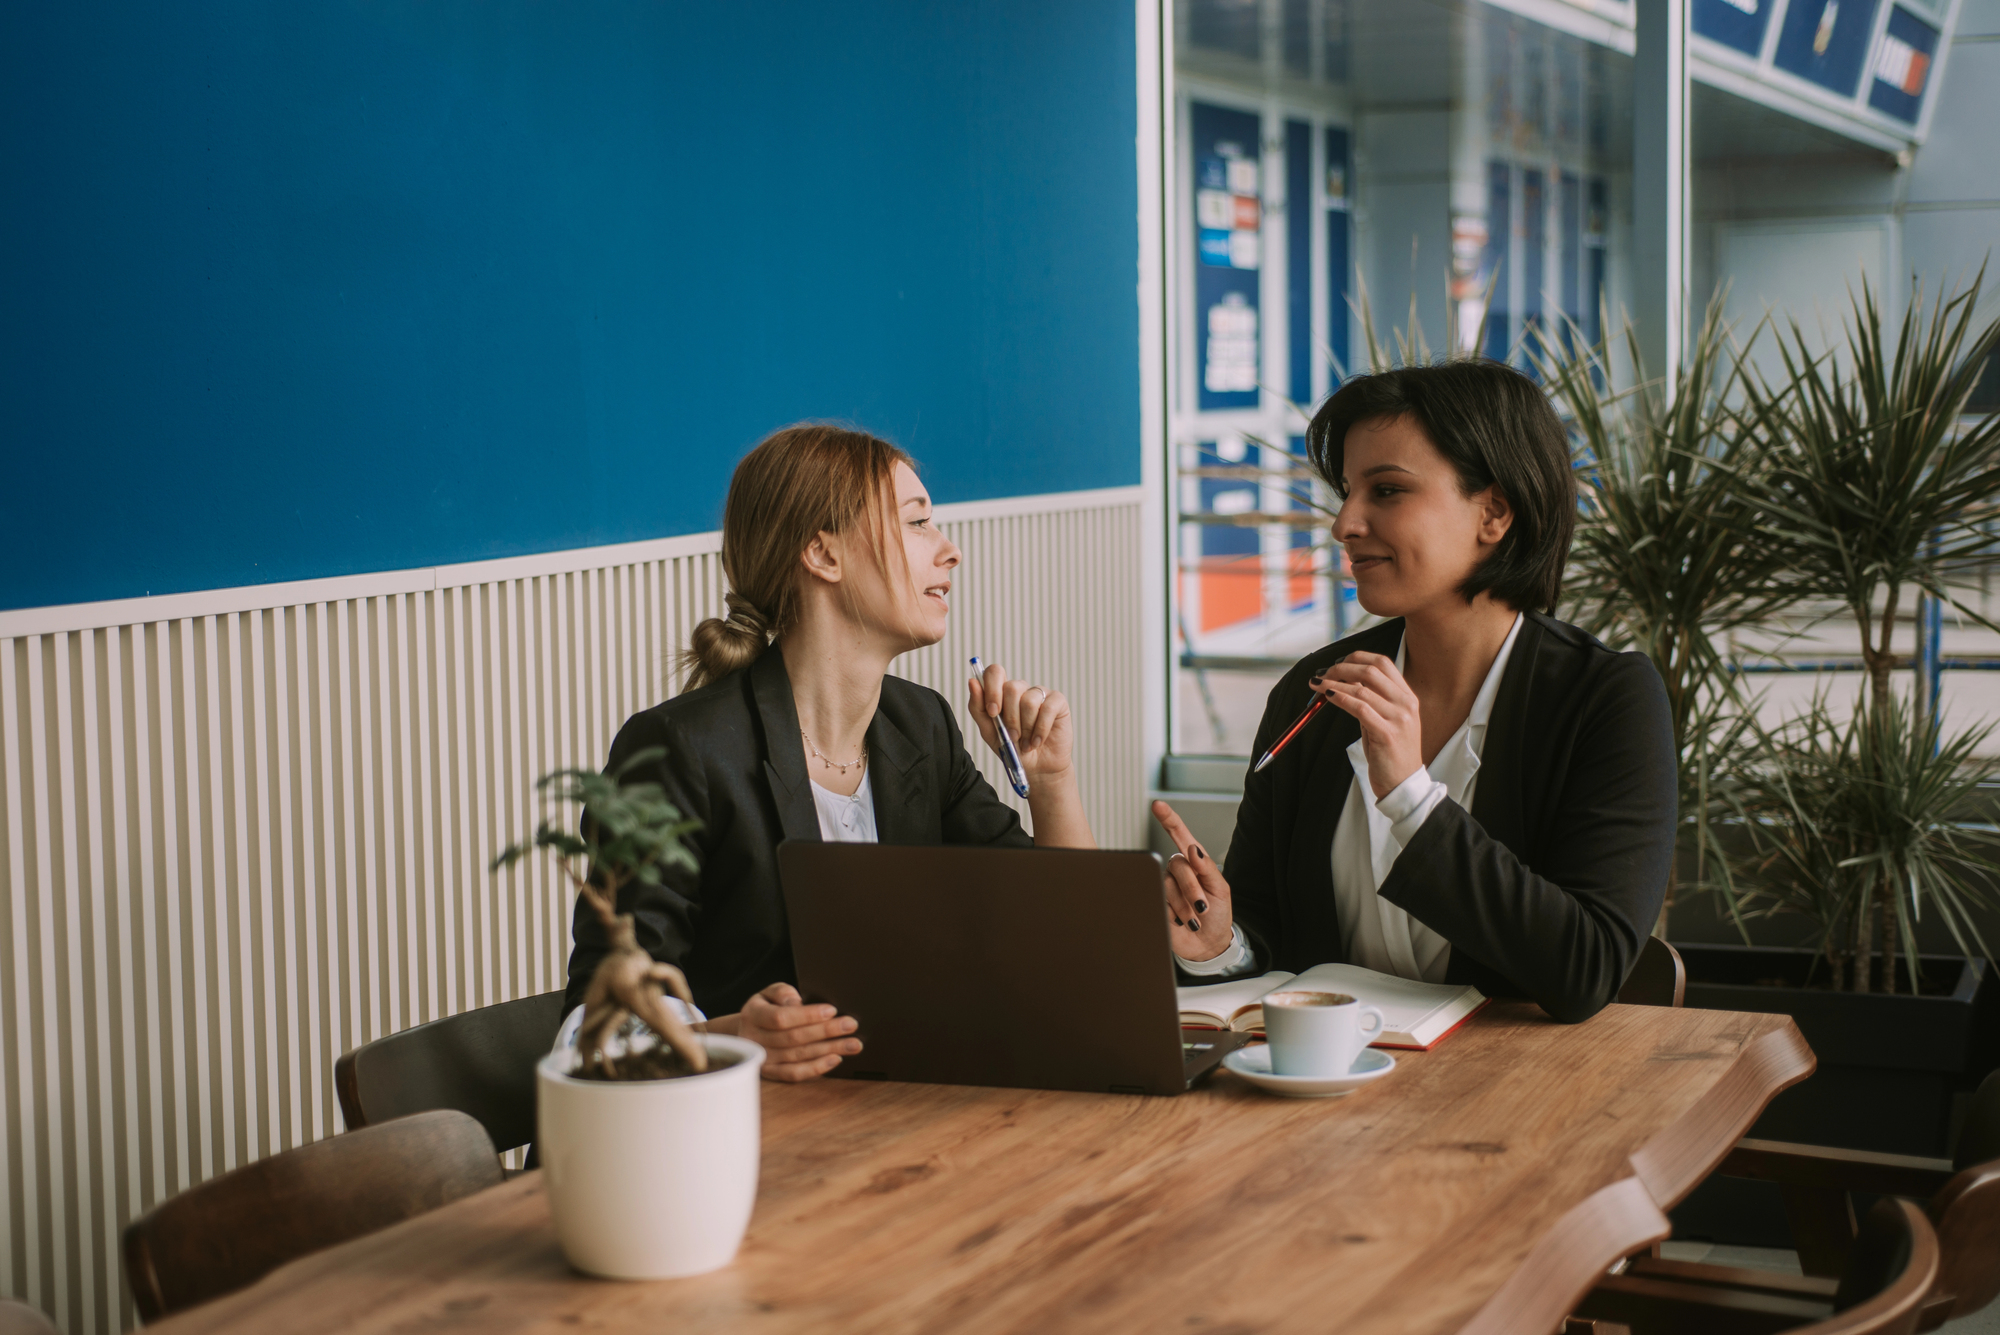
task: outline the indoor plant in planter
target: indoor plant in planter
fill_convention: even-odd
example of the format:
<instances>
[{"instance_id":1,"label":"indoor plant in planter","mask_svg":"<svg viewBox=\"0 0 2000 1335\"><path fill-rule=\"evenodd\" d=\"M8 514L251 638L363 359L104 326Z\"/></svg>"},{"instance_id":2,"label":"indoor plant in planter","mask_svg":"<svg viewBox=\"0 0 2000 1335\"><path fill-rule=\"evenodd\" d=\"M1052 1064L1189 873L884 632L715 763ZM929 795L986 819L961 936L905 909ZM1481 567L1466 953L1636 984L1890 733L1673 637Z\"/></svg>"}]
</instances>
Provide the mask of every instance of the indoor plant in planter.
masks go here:
<instances>
[{"instance_id":1,"label":"indoor plant in planter","mask_svg":"<svg viewBox=\"0 0 2000 1335\"><path fill-rule=\"evenodd\" d=\"M531 842L508 847L493 863L496 869L544 848L604 924L612 949L591 977L575 1047L558 1046L538 1066L538 1149L558 1239L567 1259L581 1271L613 1278L669 1278L713 1271L733 1259L749 1220L757 1188L760 1148L759 1046L738 1038L695 1031L667 1004L663 988L693 1005L681 971L652 959L636 942L632 916L615 911L621 886L656 882L666 865L695 866L681 837L699 826L668 803L657 784L619 782L625 773L659 758L655 749L634 755L614 774L567 769L545 776L536 787L560 801L585 809L576 834L543 821Z\"/></svg>"},{"instance_id":2,"label":"indoor plant in planter","mask_svg":"<svg viewBox=\"0 0 2000 1335\"><path fill-rule=\"evenodd\" d=\"M1978 789L2000 766L1972 755L1989 726L1944 738L1893 694L1881 712L1865 697L1848 720L1836 719L1822 695L1805 711L1771 731L1752 724L1753 742L1733 763L1718 790L1718 825L1736 822L1729 860L1738 923L1782 913L1806 921L1815 944L1802 947L1680 944L1689 974L1685 1004L1708 1009L1781 1012L1792 1016L1818 1059L1814 1076L1777 1097L1749 1133L1759 1138L1948 1158L1955 1106L2000 1058L2000 990L1971 910L1990 898L1986 888L1999 868L1992 828L1974 822ZM1672 1213L1679 1233L1767 1247L1793 1245L1777 1190L1766 1183L1711 1178ZM1965 954L1919 956L1914 938L1919 915L1946 925ZM1886 918L1885 949L1871 949L1871 937ZM1890 992L1883 980L1900 971L1903 985ZM1873 968L1875 991L1855 990Z\"/></svg>"},{"instance_id":3,"label":"indoor plant in planter","mask_svg":"<svg viewBox=\"0 0 2000 1335\"><path fill-rule=\"evenodd\" d=\"M1773 733L1760 728L1736 772L1742 797L1723 789L1716 796L1749 840L1748 860L1730 859L1719 887L1739 921L1745 916L1735 894L1738 876L1767 911L1801 911L1817 923L1830 989L1861 994L1918 989L1921 970L1912 927L1928 905L1967 956L1986 953L1966 910L1980 901L1991 865L1978 851L1986 837L1967 823L1970 790L1992 771L1972 758L1984 731L1945 741L1921 691L1907 707L1893 697L1891 674L1901 663L1892 642L1902 599L1913 592L1952 606L1962 618L2000 631L1956 595L2000 561L1990 529L2000 494L2000 416L1969 423L1961 416L1990 351L2000 342L2000 320L1975 331L1972 322L1980 284L1925 307L1918 293L1889 348L1875 296L1864 278L1852 306L1840 355L1816 355L1796 322L1777 340L1787 379L1774 392L1754 371L1745 378L1746 415L1766 441L1770 465L1746 482L1759 523L1790 551L1789 591L1842 608L1858 631L1865 685L1851 726L1838 724L1823 700ZM1837 809L1855 824L1835 830Z\"/></svg>"},{"instance_id":4,"label":"indoor plant in planter","mask_svg":"<svg viewBox=\"0 0 2000 1335\"><path fill-rule=\"evenodd\" d=\"M1708 796L1707 815L1729 850L1713 883L1738 926L1775 914L1804 917L1813 927L1806 949L1685 945L1689 1006L1791 1013L1820 1060L1815 1076L1776 1099L1752 1134L1868 1150L1933 1155L1946 1153L1954 1100L1991 1068L2000 994L1973 914L1991 903L1994 837L1980 819L1975 791L1996 769L1973 754L1985 728L1945 738L1921 690L1901 700L1892 688L1898 606L1913 591L1954 607L1964 620L1989 624L1957 594L1997 559L1987 525L2000 492L2000 419L1966 422L1961 413L2000 326L1972 327L1978 286L1930 304L1914 301L1890 340L1866 282L1854 298L1839 356L1815 354L1796 323L1779 342L1786 378L1775 388L1747 375L1744 412L1766 444L1768 465L1744 480L1757 521L1791 551L1791 591L1842 608L1858 629L1865 680L1846 720L1820 695L1807 710L1770 730L1751 721ZM1731 1183L1702 1190L1675 1214L1677 1225L1735 1241L1772 1242L1777 1211L1722 1197L1755 1185ZM1922 920L1943 924L1961 956L1920 956L1916 930Z\"/></svg>"},{"instance_id":5,"label":"indoor plant in planter","mask_svg":"<svg viewBox=\"0 0 2000 1335\"><path fill-rule=\"evenodd\" d=\"M1577 438L1583 508L1565 600L1568 615L1617 645L1647 651L1669 686L1682 764L1683 890L1712 890L1743 945L1678 944L1689 968L1688 1006L1793 1014L1820 1059L1816 1076L1778 1097L1752 1134L1869 1149L1935 1154L1943 1150L1954 1096L1995 1062L1984 1035L2000 1027L2000 998L1971 916L1986 888L1984 841L1970 797L1981 776L1968 737L1940 739L1934 724L1891 698L1896 609L1913 589L1980 619L1953 594L1995 559L1985 523L2000 492L2000 424L1964 421L1961 411L2000 327L1973 328L1974 288L1911 310L1886 341L1879 310L1865 284L1855 300L1839 357L1817 355L1795 323L1778 341L1785 373L1774 385L1761 379L1710 313L1670 396L1658 403L1641 387L1616 392L1602 349L1545 346L1544 379ZM1737 686L1725 635L1802 604L1832 604L1855 619L1868 675L1859 715L1844 723L1824 701L1779 728L1763 729ZM1732 1242L1785 1243L1776 1192L1750 1182L1709 1182L1675 1213L1677 1229ZM1918 922L1945 925L1962 956L1918 957ZM1808 923L1810 946L1774 948L1751 941ZM1718 349L1736 370L1717 371Z\"/></svg>"},{"instance_id":6,"label":"indoor plant in planter","mask_svg":"<svg viewBox=\"0 0 2000 1335\"><path fill-rule=\"evenodd\" d=\"M1893 693L1880 705L1869 694L1843 722L1821 694L1806 710L1773 729L1751 724L1752 738L1718 789L1718 814L1740 833L1729 859L1738 921L1784 913L1809 922L1814 945L1802 949L1684 946L1691 970L1687 1004L1722 1009L1783 1010L1795 1017L1821 1063L1816 1077L1774 1104L1758 1134L1892 1152L1945 1154L1953 1096L1977 1083L1992 1060L1981 1021L2000 998L1973 911L1990 903L1989 883L2000 871L2000 834L1974 820L1981 786L2000 772L2000 761L1976 756L1992 724L1945 737ZM1964 955L1921 957L1915 944L1916 923L1926 915L1944 925Z\"/></svg>"}]
</instances>

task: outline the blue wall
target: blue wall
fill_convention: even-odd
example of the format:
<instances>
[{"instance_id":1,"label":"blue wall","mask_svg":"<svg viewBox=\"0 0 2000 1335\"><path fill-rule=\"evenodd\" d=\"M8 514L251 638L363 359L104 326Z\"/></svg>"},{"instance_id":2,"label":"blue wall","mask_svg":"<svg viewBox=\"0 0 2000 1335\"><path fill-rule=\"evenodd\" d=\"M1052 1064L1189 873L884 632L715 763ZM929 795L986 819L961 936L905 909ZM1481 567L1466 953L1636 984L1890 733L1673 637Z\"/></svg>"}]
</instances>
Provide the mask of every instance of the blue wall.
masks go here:
<instances>
[{"instance_id":1,"label":"blue wall","mask_svg":"<svg viewBox=\"0 0 2000 1335\"><path fill-rule=\"evenodd\" d=\"M195 0L169 5L69 0L7 6L0 20L0 449L0 608L392 569L713 529L732 463L768 429L805 416L850 418L911 448L941 501L1129 484L1139 480L1134 38L1130 0L689 3Z\"/></svg>"}]
</instances>

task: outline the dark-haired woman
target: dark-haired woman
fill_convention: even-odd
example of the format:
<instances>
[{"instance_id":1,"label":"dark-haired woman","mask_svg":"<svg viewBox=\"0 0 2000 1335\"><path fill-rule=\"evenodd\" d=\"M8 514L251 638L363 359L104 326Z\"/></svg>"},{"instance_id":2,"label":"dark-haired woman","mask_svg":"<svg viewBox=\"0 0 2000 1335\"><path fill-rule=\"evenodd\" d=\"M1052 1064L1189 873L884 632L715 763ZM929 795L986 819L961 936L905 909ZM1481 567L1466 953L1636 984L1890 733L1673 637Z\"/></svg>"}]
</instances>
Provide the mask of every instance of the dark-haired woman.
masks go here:
<instances>
[{"instance_id":1,"label":"dark-haired woman","mask_svg":"<svg viewBox=\"0 0 2000 1335\"><path fill-rule=\"evenodd\" d=\"M799 998L775 849L785 839L924 844L1095 846L1071 765L1071 709L1062 694L1008 678L998 664L968 683L968 702L986 745L997 748L996 717L1007 723L1030 781L1034 839L974 767L948 703L935 692L887 674L894 657L943 638L958 548L933 524L931 500L906 453L870 434L808 423L778 431L751 451L735 469L724 510L721 563L729 585L727 618L708 618L693 631L688 690L629 719L614 740L607 769L655 747L663 757L628 778L659 783L672 803L704 824L691 838L700 871L670 869L659 885L629 887L619 899L650 954L683 970L710 1029L750 1038L766 1048L765 1077L796 1081L821 1075L860 1049L854 1020ZM573 923L565 1036L574 1031L577 1005L607 945L598 919L579 904Z\"/></svg>"},{"instance_id":2,"label":"dark-haired woman","mask_svg":"<svg viewBox=\"0 0 2000 1335\"><path fill-rule=\"evenodd\" d=\"M1413 979L1473 984L1489 995L1527 996L1560 1021L1583 1021L1613 999L1657 918L1667 879L1676 822L1675 756L1666 691L1646 656L1615 652L1553 617L1577 503L1565 433L1538 387L1496 362L1458 362L1353 378L1321 407L1308 430L1311 461L1342 501L1333 535L1344 547L1363 608L1387 620L1302 659L1273 688L1254 745L1261 756L1319 693L1331 704L1247 783L1226 865L1220 870L1164 802L1154 812L1178 844L1168 894L1173 946L1188 982L1344 961Z\"/></svg>"}]
</instances>

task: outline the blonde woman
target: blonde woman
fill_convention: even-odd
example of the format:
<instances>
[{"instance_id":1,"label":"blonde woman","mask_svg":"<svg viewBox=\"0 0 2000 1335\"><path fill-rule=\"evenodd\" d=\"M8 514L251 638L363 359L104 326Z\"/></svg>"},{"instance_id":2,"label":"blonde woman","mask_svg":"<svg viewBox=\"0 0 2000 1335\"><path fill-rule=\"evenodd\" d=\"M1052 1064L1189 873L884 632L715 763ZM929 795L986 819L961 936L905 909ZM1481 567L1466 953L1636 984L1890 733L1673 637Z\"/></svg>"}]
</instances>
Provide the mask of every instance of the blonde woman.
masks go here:
<instances>
[{"instance_id":1,"label":"blonde woman","mask_svg":"<svg viewBox=\"0 0 2000 1335\"><path fill-rule=\"evenodd\" d=\"M738 1034L767 1048L766 1078L795 1081L821 1076L861 1049L854 1019L800 1003L774 854L785 838L916 844L1095 847L1072 768L1072 712L1062 693L1006 677L997 663L968 682L968 702L986 746L997 748L996 716L1009 726L1029 781L1034 840L975 768L946 699L886 672L896 656L943 639L959 550L932 522L932 502L907 454L875 436L838 426L806 424L780 430L747 454L734 473L725 507L722 552L729 616L702 622L692 636L692 670L685 693L629 718L611 747L609 768L648 748L664 748L664 758L629 777L659 783L673 804L704 823L691 841L701 869L624 893L620 908L634 913L639 941L657 958L683 969L711 1030ZM605 949L595 915L576 913L566 1009L574 1008Z\"/></svg>"}]
</instances>

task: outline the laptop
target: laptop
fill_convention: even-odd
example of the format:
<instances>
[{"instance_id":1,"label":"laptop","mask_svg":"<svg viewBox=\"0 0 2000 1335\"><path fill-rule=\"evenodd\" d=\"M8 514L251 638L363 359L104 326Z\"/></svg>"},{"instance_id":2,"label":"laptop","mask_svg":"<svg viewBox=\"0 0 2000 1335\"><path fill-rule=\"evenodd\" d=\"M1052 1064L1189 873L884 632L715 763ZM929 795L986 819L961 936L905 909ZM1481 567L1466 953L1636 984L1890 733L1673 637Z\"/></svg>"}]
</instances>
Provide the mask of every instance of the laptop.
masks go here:
<instances>
[{"instance_id":1,"label":"laptop","mask_svg":"<svg viewBox=\"0 0 2000 1335\"><path fill-rule=\"evenodd\" d=\"M800 991L809 1002L828 1002L859 1019L864 1050L834 1069L835 1078L1159 1095L1182 1093L1244 1040L1242 1034L1181 1029L1162 894L1163 864L1152 852L905 846L787 841L777 851Z\"/></svg>"}]
</instances>

